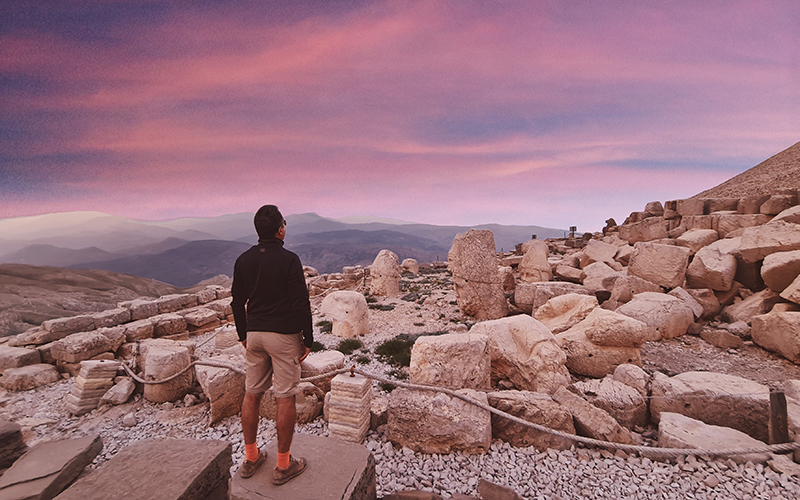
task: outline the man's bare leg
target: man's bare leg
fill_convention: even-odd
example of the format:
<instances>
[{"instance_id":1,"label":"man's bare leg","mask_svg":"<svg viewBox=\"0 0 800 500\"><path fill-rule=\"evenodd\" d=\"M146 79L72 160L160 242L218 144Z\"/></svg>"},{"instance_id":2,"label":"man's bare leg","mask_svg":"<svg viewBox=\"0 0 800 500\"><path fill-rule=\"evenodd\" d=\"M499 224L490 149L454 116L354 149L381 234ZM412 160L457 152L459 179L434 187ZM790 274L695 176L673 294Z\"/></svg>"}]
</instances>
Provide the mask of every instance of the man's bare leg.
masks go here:
<instances>
[{"instance_id":1,"label":"man's bare leg","mask_svg":"<svg viewBox=\"0 0 800 500\"><path fill-rule=\"evenodd\" d=\"M249 444L256 443L259 420L259 407L263 394L245 393L242 405L241 416L242 426L242 430L245 444Z\"/></svg>"},{"instance_id":2,"label":"man's bare leg","mask_svg":"<svg viewBox=\"0 0 800 500\"><path fill-rule=\"evenodd\" d=\"M278 453L284 453L289 452L292 442L295 424L296 415L295 402L295 395L287 398L276 398L277 411L276 426L278 445ZM244 424L244 416L243 418L243 426Z\"/></svg>"}]
</instances>

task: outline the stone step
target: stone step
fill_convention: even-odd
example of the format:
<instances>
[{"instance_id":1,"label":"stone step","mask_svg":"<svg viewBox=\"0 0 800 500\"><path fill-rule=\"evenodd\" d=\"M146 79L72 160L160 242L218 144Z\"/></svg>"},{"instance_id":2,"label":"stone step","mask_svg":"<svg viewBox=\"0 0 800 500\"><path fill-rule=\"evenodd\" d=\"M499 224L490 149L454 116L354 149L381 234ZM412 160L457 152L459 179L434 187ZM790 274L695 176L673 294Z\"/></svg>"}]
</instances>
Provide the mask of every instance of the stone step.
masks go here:
<instances>
[{"instance_id":1,"label":"stone step","mask_svg":"<svg viewBox=\"0 0 800 500\"><path fill-rule=\"evenodd\" d=\"M127 447L95 471L79 479L59 496L57 500L82 500L98 498L181 500L222 500L228 498L231 462L231 444L223 441L176 439L153 439L137 442Z\"/></svg>"},{"instance_id":2,"label":"stone step","mask_svg":"<svg viewBox=\"0 0 800 500\"><path fill-rule=\"evenodd\" d=\"M338 439L304 434L295 434L292 443L292 455L305 458L308 462L308 468L299 476L280 486L272 485L272 478L277 456L277 441L273 439L266 447L267 460L250 479L242 479L238 470L233 478L231 490L231 500L372 500L377 498L376 488L375 461L371 453L362 445L346 442Z\"/></svg>"}]
</instances>

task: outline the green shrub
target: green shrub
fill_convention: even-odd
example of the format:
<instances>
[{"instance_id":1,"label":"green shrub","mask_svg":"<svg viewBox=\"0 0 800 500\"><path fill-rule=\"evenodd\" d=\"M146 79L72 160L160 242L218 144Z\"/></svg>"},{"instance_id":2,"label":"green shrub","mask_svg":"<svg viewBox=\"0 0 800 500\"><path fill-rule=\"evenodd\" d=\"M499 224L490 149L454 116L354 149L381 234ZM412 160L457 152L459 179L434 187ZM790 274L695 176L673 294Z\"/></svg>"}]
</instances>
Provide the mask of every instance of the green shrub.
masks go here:
<instances>
[{"instance_id":1,"label":"green shrub","mask_svg":"<svg viewBox=\"0 0 800 500\"><path fill-rule=\"evenodd\" d=\"M377 302L377 299L371 295L367 294L365 294L365 299L368 304L375 303Z\"/></svg>"},{"instance_id":2,"label":"green shrub","mask_svg":"<svg viewBox=\"0 0 800 500\"><path fill-rule=\"evenodd\" d=\"M410 365L411 349L416 339L411 340L396 338L384 342L375 349L375 353L379 356L381 360L393 366L401 367Z\"/></svg>"},{"instance_id":3,"label":"green shrub","mask_svg":"<svg viewBox=\"0 0 800 500\"><path fill-rule=\"evenodd\" d=\"M331 321L323 320L316 323L315 326L319 327L321 332L324 333L330 333L332 330L333 325Z\"/></svg>"},{"instance_id":4,"label":"green shrub","mask_svg":"<svg viewBox=\"0 0 800 500\"><path fill-rule=\"evenodd\" d=\"M357 339L343 339L339 344L336 349L346 355L350 355L356 350L362 347L362 342Z\"/></svg>"},{"instance_id":5,"label":"green shrub","mask_svg":"<svg viewBox=\"0 0 800 500\"><path fill-rule=\"evenodd\" d=\"M315 341L314 341L310 349L311 352L319 352L325 350L325 349L324 345L319 342Z\"/></svg>"},{"instance_id":6,"label":"green shrub","mask_svg":"<svg viewBox=\"0 0 800 500\"><path fill-rule=\"evenodd\" d=\"M395 304L369 304L369 308L374 310L387 311L391 311L395 308Z\"/></svg>"},{"instance_id":7,"label":"green shrub","mask_svg":"<svg viewBox=\"0 0 800 500\"><path fill-rule=\"evenodd\" d=\"M362 364L369 364L371 360L368 356L364 355L359 355L354 359L357 363Z\"/></svg>"}]
</instances>

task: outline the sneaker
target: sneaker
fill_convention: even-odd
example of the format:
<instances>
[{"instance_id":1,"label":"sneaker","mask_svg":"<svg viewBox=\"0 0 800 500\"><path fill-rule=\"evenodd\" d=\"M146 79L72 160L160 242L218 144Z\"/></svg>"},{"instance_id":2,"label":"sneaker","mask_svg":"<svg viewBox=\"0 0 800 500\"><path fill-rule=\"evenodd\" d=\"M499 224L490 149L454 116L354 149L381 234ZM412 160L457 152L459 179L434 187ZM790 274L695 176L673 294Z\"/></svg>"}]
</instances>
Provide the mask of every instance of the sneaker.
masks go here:
<instances>
[{"instance_id":1,"label":"sneaker","mask_svg":"<svg viewBox=\"0 0 800 500\"><path fill-rule=\"evenodd\" d=\"M249 478L254 475L259 466L265 462L267 457L265 453L259 450L259 455L257 459L253 461L245 460L240 469L240 474L242 478Z\"/></svg>"},{"instance_id":2,"label":"sneaker","mask_svg":"<svg viewBox=\"0 0 800 500\"><path fill-rule=\"evenodd\" d=\"M286 468L275 467L273 475L273 484L280 485L285 483L304 472L307 466L307 461L303 458L296 458L292 456L290 459L290 465Z\"/></svg>"}]
</instances>

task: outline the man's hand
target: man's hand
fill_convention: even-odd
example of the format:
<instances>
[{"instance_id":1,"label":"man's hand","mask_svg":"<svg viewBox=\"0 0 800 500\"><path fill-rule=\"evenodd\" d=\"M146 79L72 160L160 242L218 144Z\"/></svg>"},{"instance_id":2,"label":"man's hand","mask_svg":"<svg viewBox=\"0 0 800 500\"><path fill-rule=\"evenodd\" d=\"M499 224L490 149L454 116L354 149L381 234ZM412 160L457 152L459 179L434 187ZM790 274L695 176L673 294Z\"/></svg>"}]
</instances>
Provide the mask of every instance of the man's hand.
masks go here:
<instances>
[{"instance_id":1,"label":"man's hand","mask_svg":"<svg viewBox=\"0 0 800 500\"><path fill-rule=\"evenodd\" d=\"M304 345L303 346L303 351L304 349L303 355L299 358L299 362L301 362L306 359L310 352L310 349Z\"/></svg>"},{"instance_id":2,"label":"man's hand","mask_svg":"<svg viewBox=\"0 0 800 500\"><path fill-rule=\"evenodd\" d=\"M244 341L240 341L240 342L245 349L247 348L246 341L245 339Z\"/></svg>"}]
</instances>

